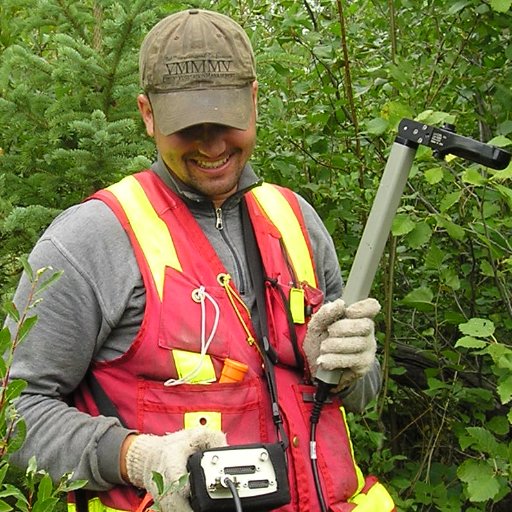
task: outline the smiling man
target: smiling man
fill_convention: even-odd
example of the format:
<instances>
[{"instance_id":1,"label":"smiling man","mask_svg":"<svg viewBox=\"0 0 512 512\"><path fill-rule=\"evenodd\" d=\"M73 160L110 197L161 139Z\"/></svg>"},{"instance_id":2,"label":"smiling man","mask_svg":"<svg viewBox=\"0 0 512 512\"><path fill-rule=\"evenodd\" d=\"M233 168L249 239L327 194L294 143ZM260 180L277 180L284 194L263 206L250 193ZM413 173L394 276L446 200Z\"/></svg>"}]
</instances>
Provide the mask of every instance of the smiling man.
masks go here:
<instances>
[{"instance_id":1,"label":"smiling man","mask_svg":"<svg viewBox=\"0 0 512 512\"><path fill-rule=\"evenodd\" d=\"M186 473L189 456L206 449L228 445L232 450L256 443L268 444L282 466L274 468L280 477L266 505L256 509L288 512L370 510L391 511L395 505L383 487L373 478L364 479L356 465L344 417L344 409L359 412L377 395L381 380L372 319L380 309L373 298L346 307L341 299L342 281L333 241L312 206L289 189L262 182L248 162L256 142L257 92L255 61L249 38L238 24L222 14L201 10L189 10L170 15L158 23L145 38L140 51L141 93L136 100L148 135L155 140L158 156L151 168L129 176L62 213L41 237L29 257L35 269L49 266L64 273L35 308L39 320L15 354L11 377L28 381L17 406L28 427L26 441L13 460L24 467L32 457L56 479L70 471L75 479L87 479L86 490L70 497L70 510L143 511L156 498L163 512L190 512L198 503L188 484L172 487ZM316 457L310 450L310 417L316 388L314 378L317 367L329 370L343 369L341 380L326 402L316 430ZM24 274L14 297L20 310L30 297L30 283ZM154 473L162 475L167 491L159 497ZM226 380L226 369L234 366L241 370L237 379Z\"/></svg>"}]
</instances>

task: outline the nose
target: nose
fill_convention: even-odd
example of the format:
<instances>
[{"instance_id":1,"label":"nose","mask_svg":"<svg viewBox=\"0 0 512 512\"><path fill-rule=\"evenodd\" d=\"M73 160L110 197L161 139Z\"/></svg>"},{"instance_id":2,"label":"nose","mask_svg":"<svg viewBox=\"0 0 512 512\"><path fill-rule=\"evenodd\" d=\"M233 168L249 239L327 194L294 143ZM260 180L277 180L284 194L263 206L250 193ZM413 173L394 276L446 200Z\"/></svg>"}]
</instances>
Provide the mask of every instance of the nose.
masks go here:
<instances>
[{"instance_id":1,"label":"nose","mask_svg":"<svg viewBox=\"0 0 512 512\"><path fill-rule=\"evenodd\" d=\"M226 127L217 124L209 123L203 123L197 127L198 129L196 133L196 141L199 151L203 154L210 157L215 157L220 155L226 150L226 144L224 136L226 131Z\"/></svg>"}]
</instances>

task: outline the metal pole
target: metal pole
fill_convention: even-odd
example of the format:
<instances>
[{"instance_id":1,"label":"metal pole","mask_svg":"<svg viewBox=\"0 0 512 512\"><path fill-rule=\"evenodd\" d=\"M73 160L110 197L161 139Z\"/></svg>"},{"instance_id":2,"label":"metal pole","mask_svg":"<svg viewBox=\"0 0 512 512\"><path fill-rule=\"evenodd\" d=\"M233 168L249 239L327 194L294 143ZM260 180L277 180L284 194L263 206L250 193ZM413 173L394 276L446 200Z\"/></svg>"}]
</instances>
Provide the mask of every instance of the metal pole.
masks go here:
<instances>
[{"instance_id":1,"label":"metal pole","mask_svg":"<svg viewBox=\"0 0 512 512\"><path fill-rule=\"evenodd\" d=\"M343 292L343 298L347 305L352 304L369 296L370 290L389 235L393 220L399 205L412 165L418 145L407 140L397 137L392 147L367 221ZM329 371L318 368L316 375L317 379L328 384L337 385L344 370Z\"/></svg>"}]
</instances>

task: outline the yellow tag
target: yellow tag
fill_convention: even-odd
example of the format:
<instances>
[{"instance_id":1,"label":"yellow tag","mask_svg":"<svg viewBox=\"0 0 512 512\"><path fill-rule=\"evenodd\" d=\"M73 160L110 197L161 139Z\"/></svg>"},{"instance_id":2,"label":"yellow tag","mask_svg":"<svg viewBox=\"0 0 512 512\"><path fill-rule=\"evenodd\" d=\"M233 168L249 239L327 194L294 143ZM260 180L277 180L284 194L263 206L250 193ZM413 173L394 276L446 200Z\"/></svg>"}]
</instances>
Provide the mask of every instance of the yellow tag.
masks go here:
<instances>
[{"instance_id":1,"label":"yellow tag","mask_svg":"<svg viewBox=\"0 0 512 512\"><path fill-rule=\"evenodd\" d=\"M293 321L297 324L305 324L305 303L304 290L302 289L292 288L290 291L290 309Z\"/></svg>"},{"instance_id":2,"label":"yellow tag","mask_svg":"<svg viewBox=\"0 0 512 512\"><path fill-rule=\"evenodd\" d=\"M203 426L204 427L208 427L209 429L221 431L221 412L203 411L196 411L192 412L188 412L184 414L184 429L190 429Z\"/></svg>"},{"instance_id":3,"label":"yellow tag","mask_svg":"<svg viewBox=\"0 0 512 512\"><path fill-rule=\"evenodd\" d=\"M210 356L206 354L203 356L199 353L175 349L172 352L176 368L180 379L184 379L191 383L203 383L214 382L216 378L215 370ZM190 379L187 376L193 375Z\"/></svg>"}]
</instances>

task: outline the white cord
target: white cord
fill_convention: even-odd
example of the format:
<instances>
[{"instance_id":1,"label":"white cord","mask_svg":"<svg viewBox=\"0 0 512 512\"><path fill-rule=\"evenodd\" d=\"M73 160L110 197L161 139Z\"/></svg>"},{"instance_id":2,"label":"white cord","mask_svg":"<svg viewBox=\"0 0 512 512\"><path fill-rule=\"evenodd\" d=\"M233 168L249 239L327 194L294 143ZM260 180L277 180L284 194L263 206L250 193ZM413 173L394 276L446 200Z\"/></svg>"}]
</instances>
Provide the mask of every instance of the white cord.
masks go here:
<instances>
[{"instance_id":1,"label":"white cord","mask_svg":"<svg viewBox=\"0 0 512 512\"><path fill-rule=\"evenodd\" d=\"M217 330L220 318L220 309L214 298L206 291L204 285L193 291L194 300L197 300L201 306L201 349L199 362L193 370L179 379L169 379L164 382L164 386L174 386L189 383L200 371L203 365L206 354ZM210 334L207 340L205 342L206 332L206 310L205 299L209 300L213 306L215 311L215 317Z\"/></svg>"}]
</instances>

